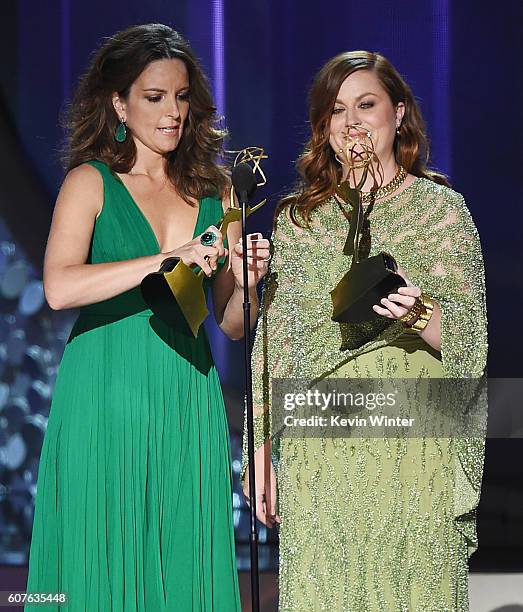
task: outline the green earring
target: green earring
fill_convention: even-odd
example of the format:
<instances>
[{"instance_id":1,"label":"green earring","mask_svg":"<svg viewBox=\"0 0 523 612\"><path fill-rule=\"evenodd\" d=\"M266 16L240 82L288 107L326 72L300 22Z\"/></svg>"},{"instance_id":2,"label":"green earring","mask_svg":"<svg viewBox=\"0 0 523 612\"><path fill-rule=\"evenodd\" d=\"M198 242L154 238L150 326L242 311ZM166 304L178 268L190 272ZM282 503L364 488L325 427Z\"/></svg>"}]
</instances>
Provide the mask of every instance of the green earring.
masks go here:
<instances>
[{"instance_id":1,"label":"green earring","mask_svg":"<svg viewBox=\"0 0 523 612\"><path fill-rule=\"evenodd\" d=\"M115 131L114 137L116 141L116 142L121 143L125 142L127 135L126 125L124 120L120 118L120 122Z\"/></svg>"}]
</instances>

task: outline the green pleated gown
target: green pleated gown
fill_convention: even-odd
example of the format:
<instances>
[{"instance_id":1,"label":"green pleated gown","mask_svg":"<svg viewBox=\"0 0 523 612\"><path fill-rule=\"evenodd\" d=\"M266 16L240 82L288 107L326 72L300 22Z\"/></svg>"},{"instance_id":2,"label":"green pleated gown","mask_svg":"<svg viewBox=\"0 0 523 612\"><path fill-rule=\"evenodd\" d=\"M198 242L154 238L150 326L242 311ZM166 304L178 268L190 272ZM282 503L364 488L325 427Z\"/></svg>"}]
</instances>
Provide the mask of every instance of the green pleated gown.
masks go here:
<instances>
[{"instance_id":1,"label":"green pleated gown","mask_svg":"<svg viewBox=\"0 0 523 612\"><path fill-rule=\"evenodd\" d=\"M203 326L196 339L156 321L142 299L139 287L108 300L82 308L65 350L58 375L40 463L27 592L66 592L70 603L65 608L52 606L44 609L95 612L240 611L235 556L231 498L232 494L228 429L220 384ZM104 204L93 233L89 263L126 260L160 252L153 230L121 181L101 162L92 162L104 179ZM195 236L222 218L221 200L205 197L200 203Z\"/></svg>"}]
</instances>

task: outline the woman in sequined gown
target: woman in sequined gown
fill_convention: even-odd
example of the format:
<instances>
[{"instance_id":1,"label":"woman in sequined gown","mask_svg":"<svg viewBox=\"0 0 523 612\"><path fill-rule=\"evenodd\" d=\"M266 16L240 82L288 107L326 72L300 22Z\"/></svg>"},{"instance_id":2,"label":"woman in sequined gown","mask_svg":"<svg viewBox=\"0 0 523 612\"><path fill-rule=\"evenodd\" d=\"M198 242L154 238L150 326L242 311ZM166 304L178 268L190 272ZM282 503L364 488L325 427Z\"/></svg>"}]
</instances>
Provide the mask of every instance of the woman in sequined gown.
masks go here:
<instances>
[{"instance_id":1,"label":"woman in sequined gown","mask_svg":"<svg viewBox=\"0 0 523 612\"><path fill-rule=\"evenodd\" d=\"M426 169L427 145L420 113L410 90L390 63L378 54L359 51L341 54L327 63L315 78L310 97L311 138L297 164L302 179L296 192L282 202L273 233L274 253L266 284L253 355L258 517L269 526L280 525L280 611L291 612L318 610L358 612L435 612L468 610L468 556L476 549L475 514L481 486L484 443L483 437L370 437L284 437L272 445L271 422L275 416L270 381L275 378L323 379L328 378L480 378L485 367L487 347L483 262L478 233L462 196L449 187L444 177ZM335 195L336 185L345 179L350 161L344 155L345 137L362 128L369 132L384 173L383 186L392 181L402 166L406 171L406 180L367 209L362 247L371 256L385 250L395 258L408 286L373 306L380 319L363 325L333 323L330 292L346 272L351 260L342 253L349 226ZM434 300L434 315L419 334L399 321L422 290ZM362 191L371 189L370 178Z\"/></svg>"},{"instance_id":2,"label":"woman in sequined gown","mask_svg":"<svg viewBox=\"0 0 523 612\"><path fill-rule=\"evenodd\" d=\"M154 316L141 295L140 281L169 257L178 257L187 266L200 268L205 274L205 287L212 291L215 316L223 332L235 340L243 335L243 282L239 223L232 223L224 239L216 227L228 205L228 175L218 161L225 132L216 128L216 115L207 81L188 43L167 25L149 24L131 28L106 39L81 81L72 106L68 171L56 204L44 265L44 289L53 309L80 308L60 366L40 462L27 592L67 594L67 605L59 607L59 594L50 609L83 612L240 611L240 602L235 557L228 427L220 384L204 326L194 335L182 324L169 326ZM268 240L246 248L250 259L249 287L256 312L256 282L267 271ZM202 233L214 231L214 244L203 244ZM230 265L225 265L227 239L231 249ZM26 610L41 609L29 603Z\"/></svg>"}]
</instances>

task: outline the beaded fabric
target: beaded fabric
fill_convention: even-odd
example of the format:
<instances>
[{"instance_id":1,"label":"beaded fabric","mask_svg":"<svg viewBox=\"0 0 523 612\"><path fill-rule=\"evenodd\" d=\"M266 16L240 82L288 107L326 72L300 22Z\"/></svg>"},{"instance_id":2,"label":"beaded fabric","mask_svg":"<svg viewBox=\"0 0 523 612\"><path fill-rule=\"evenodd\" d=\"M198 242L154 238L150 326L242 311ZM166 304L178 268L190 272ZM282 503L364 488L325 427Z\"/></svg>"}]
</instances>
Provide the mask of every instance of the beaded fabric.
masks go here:
<instances>
[{"instance_id":1,"label":"beaded fabric","mask_svg":"<svg viewBox=\"0 0 523 612\"><path fill-rule=\"evenodd\" d=\"M280 529L280 610L421 611L468 611L467 558L476 549L475 512L479 499L483 466L484 438L357 439L348 437L339 439L319 438L285 438L273 446L278 477L278 502L282 523ZM342 254L348 226L333 198L313 211L309 230L294 226L285 213L280 215L273 236L274 253L266 283L252 358L256 449L271 436L271 378L321 379L326 377L409 378L475 378L483 375L487 353L486 313L483 260L478 233L462 196L450 189L419 177L398 195L377 202L368 217L367 245L369 257L383 251L390 252L412 281L441 305L441 354L435 352L416 334L408 339L402 323L385 319L357 325L341 324L331 321L332 305L329 293L349 267L351 259ZM244 436L244 475L246 466L246 440Z\"/></svg>"}]
</instances>

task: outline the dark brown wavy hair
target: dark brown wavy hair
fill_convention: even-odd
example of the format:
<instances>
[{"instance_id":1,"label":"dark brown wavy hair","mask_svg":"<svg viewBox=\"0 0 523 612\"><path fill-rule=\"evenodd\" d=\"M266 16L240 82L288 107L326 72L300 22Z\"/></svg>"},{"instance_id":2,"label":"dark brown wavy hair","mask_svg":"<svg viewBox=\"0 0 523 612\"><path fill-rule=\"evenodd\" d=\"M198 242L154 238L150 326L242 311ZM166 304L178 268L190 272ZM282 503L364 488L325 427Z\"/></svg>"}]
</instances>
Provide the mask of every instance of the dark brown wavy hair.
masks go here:
<instances>
[{"instance_id":1,"label":"dark brown wavy hair","mask_svg":"<svg viewBox=\"0 0 523 612\"><path fill-rule=\"evenodd\" d=\"M128 137L123 144L116 142L114 136L119 120L112 102L112 96L115 91L123 100L128 96L131 86L147 66L152 62L163 59L180 59L187 67L190 85L189 96L189 112L182 136L176 150L168 154L166 168L168 176L180 195L188 201L190 197L197 199L209 195L221 195L229 184L226 169L218 163L226 131L217 127L216 109L213 103L208 82L192 50L180 34L166 25L153 23L131 27L108 38L94 54L86 72L80 81L69 110L66 122L69 139L63 155L67 171L89 160L98 160L107 164L115 172L128 173L136 162L136 147L132 138Z\"/></svg>"},{"instance_id":2,"label":"dark brown wavy hair","mask_svg":"<svg viewBox=\"0 0 523 612\"><path fill-rule=\"evenodd\" d=\"M342 83L351 74L359 70L370 70L374 72L395 106L402 101L405 106L405 113L402 121L400 135L395 137L394 150L396 161L410 173L418 177L423 177L438 183L448 185L446 177L427 168L429 157L429 149L424 122L419 108L409 87L389 61L382 54L365 51L351 51L339 55L333 58L324 65L314 79L309 96L309 117L312 134L296 164L300 178L295 191L282 199L277 209L277 214L285 207L290 206L290 217L297 226L308 227L311 212L318 206L333 195L341 176L341 167L336 161L329 140L329 128L335 101Z\"/></svg>"}]
</instances>

